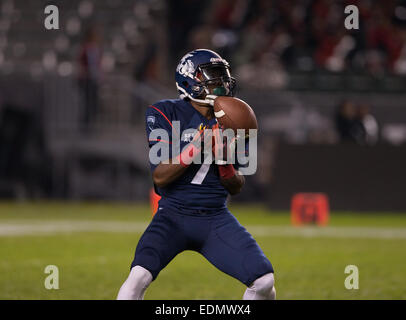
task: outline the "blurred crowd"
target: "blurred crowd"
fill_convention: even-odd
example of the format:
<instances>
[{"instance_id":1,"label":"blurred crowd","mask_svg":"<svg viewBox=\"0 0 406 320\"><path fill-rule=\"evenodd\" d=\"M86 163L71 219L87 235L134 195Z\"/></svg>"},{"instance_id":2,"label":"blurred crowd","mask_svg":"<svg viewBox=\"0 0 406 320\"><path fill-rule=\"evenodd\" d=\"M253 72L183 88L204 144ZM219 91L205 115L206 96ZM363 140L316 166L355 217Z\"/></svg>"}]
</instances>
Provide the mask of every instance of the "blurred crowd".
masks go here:
<instances>
[{"instance_id":1,"label":"blurred crowd","mask_svg":"<svg viewBox=\"0 0 406 320\"><path fill-rule=\"evenodd\" d=\"M21 69L37 77L53 70L62 76L69 76L77 71L74 63L80 50L80 43L90 26L96 24L101 28L92 36L100 39L87 41L99 42L104 51L98 59L103 69L108 72L131 72L135 79L168 82L173 80L173 70L180 58L189 50L197 48L210 48L225 56L233 64L234 74L242 81L254 86L273 87L285 87L291 72L313 72L317 71L363 73L378 76L387 73L401 75L406 74L406 1L400 0L218 0L201 1L197 0L72 0L59 2L60 30L45 31L42 25L44 17L43 10L48 1L44 0L27 3L22 0L3 0L0 4L0 71L8 74ZM359 9L359 30L347 30L344 26L345 15L344 8L348 5L356 5Z\"/></svg>"},{"instance_id":2,"label":"blurred crowd","mask_svg":"<svg viewBox=\"0 0 406 320\"><path fill-rule=\"evenodd\" d=\"M333 72L359 72L377 75L385 73L406 74L406 2L398 0L389 0L383 1L361 0L342 1L336 0L286 0L282 1L260 0L228 0L212 1L209 7L206 2L194 0L179 0L170 2L169 34L174 61L187 50L199 47L208 47L220 52L231 60L240 78L255 85L280 87L286 83L286 72L293 71L304 72L322 70ZM344 11L345 5L356 5L359 9L359 30L347 30L344 26L345 16Z\"/></svg>"},{"instance_id":3,"label":"blurred crowd","mask_svg":"<svg viewBox=\"0 0 406 320\"><path fill-rule=\"evenodd\" d=\"M369 106L365 104L356 105L353 101L346 100L338 106L335 122L336 128L340 141L346 143L356 143L360 145L373 145L377 143L379 139L379 128L378 123L374 116L371 114Z\"/></svg>"},{"instance_id":4,"label":"blurred crowd","mask_svg":"<svg viewBox=\"0 0 406 320\"><path fill-rule=\"evenodd\" d=\"M185 53L196 48L207 48L217 51L231 63L234 75L243 86L261 122L261 129L270 136L283 137L290 143L326 143L347 142L366 146L386 141L397 145L406 143L406 118L403 107L405 97L384 95L378 102L368 94L376 89L365 86L368 95L351 95L352 81L346 89L335 84L334 89L344 91L320 92L311 84L307 88L312 94L306 99L288 85L294 75L306 73L305 79L315 78L325 72L375 76L406 75L406 1L394 0L207 0L66 0L57 2L60 14L60 30L44 30L44 8L50 1L0 0L0 196L37 197L44 195L67 196L110 190L115 195L114 185L118 180L124 187L116 194L129 190L129 172L135 172L142 188L151 180L145 176L140 179L145 163L136 159L128 165L128 151L134 148L134 140L144 141L143 109L153 101L176 96L173 77L176 65ZM344 9L349 3L358 6L360 14L359 30L346 30ZM87 164L87 158L100 164L100 174L87 175L96 166ZM335 105L344 96L361 102L343 101L334 113ZM109 161L118 167L117 174L104 174L114 167ZM291 88L291 93L268 88ZM112 143L117 136L120 144ZM272 111L268 106L272 99Z\"/></svg>"}]
</instances>

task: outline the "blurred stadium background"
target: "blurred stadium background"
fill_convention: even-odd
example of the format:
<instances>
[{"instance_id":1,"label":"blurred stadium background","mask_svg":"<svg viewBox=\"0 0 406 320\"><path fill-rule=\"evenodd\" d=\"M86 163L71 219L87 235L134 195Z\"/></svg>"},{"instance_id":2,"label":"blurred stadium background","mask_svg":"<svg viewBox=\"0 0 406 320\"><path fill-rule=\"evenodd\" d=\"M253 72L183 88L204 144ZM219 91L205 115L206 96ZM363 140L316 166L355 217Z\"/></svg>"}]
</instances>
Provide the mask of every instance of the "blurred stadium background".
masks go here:
<instances>
[{"instance_id":1,"label":"blurred stadium background","mask_svg":"<svg viewBox=\"0 0 406 320\"><path fill-rule=\"evenodd\" d=\"M207 48L217 51L231 63L238 87L237 95L254 107L260 126L258 170L256 175L248 177L244 192L230 200L240 220L249 224L279 273L280 298L406 298L405 270L406 212L406 2L398 0L377 1L367 0L340 1L332 0L231 0L209 1L187 0L86 0L46 1L0 0L0 200L0 257L0 298L113 298L125 277L138 239L151 214L147 205L151 184L143 113L150 104L164 98L177 98L173 73L181 55L195 48ZM161 275L162 286L155 284L147 298L240 298L243 287L213 269L200 257L186 253L186 258L178 257ZM290 230L289 211L292 196L299 192L324 192L329 198L332 211L330 225L323 231L310 226L305 233ZM45 264L63 265L70 272L64 285L71 288L48 293L41 285ZM358 264L366 291L347 291L343 286L345 264ZM356 4L360 12L360 30L344 29L344 6ZM49 3L59 7L59 30L46 30L44 9ZM201 275L187 290L181 286L183 276L191 278ZM210 286L224 281L232 294L222 287L212 292ZM134 235L128 232L127 224L134 227ZM318 287L309 295L309 285Z\"/></svg>"}]
</instances>

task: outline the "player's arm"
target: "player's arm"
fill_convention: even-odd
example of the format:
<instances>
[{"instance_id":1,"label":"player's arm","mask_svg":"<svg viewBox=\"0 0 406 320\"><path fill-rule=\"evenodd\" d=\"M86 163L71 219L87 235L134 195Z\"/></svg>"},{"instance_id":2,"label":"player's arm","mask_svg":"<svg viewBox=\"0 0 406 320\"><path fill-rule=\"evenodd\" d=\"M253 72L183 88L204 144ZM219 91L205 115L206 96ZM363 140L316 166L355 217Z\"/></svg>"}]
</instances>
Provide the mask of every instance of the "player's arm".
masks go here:
<instances>
[{"instance_id":1,"label":"player's arm","mask_svg":"<svg viewBox=\"0 0 406 320\"><path fill-rule=\"evenodd\" d=\"M235 170L232 164L228 164L230 165L222 166L218 165L219 169L220 181L227 191L232 195L234 195L240 193L244 184L245 184L245 179L243 175L239 174L237 170Z\"/></svg>"},{"instance_id":2,"label":"player's arm","mask_svg":"<svg viewBox=\"0 0 406 320\"><path fill-rule=\"evenodd\" d=\"M160 163L155 169L152 176L153 176L153 181L156 186L160 188L164 187L177 179L186 171L187 167L186 167L181 164L172 163L174 159L170 159L168 164Z\"/></svg>"},{"instance_id":3,"label":"player's arm","mask_svg":"<svg viewBox=\"0 0 406 320\"><path fill-rule=\"evenodd\" d=\"M195 157L200 156L201 148L201 138L204 130L199 130L196 134L193 139L177 157L169 159L168 163L160 163L155 169L153 173L153 180L156 186L161 188L166 186L180 177L184 173Z\"/></svg>"},{"instance_id":4,"label":"player's arm","mask_svg":"<svg viewBox=\"0 0 406 320\"><path fill-rule=\"evenodd\" d=\"M183 151L180 155L176 156L170 155L170 159L162 162L156 165L155 163L151 163L152 175L153 181L156 186L160 188L164 187L176 180L184 173L189 165L200 150L198 146L200 147L200 140L196 141L200 138L203 131L198 131L193 140ZM165 114L164 115L165 110L161 110L154 106L150 106L146 112L146 133L149 140L149 146L150 148L158 142L161 141L170 144L172 143L172 126L171 122ZM158 139L155 136L150 139L152 132L157 129L162 129L166 131L168 136L164 140Z\"/></svg>"},{"instance_id":5,"label":"player's arm","mask_svg":"<svg viewBox=\"0 0 406 320\"><path fill-rule=\"evenodd\" d=\"M216 149L220 148L223 149L223 158L224 164L219 164L219 162L216 162L218 167L219 175L221 183L230 194L233 195L240 193L245 182L245 178L234 168L233 164L227 164L226 161L228 153L232 152L230 146L226 142L225 144L220 135L220 129L218 123L212 127L213 137L214 138L213 145L213 153L216 157Z\"/></svg>"}]
</instances>

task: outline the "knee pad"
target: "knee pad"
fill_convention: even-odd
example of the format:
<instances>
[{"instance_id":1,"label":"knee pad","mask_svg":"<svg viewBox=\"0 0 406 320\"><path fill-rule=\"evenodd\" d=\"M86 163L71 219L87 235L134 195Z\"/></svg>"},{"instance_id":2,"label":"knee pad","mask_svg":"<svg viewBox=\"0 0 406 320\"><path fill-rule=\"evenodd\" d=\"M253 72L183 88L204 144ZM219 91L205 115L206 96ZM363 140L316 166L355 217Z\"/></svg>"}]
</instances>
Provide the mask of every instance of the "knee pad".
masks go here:
<instances>
[{"instance_id":1,"label":"knee pad","mask_svg":"<svg viewBox=\"0 0 406 320\"><path fill-rule=\"evenodd\" d=\"M141 266L137 265L131 269L128 279L130 283L137 287L139 287L143 289L147 288L150 283L152 282L152 277L153 279L151 272Z\"/></svg>"},{"instance_id":2,"label":"knee pad","mask_svg":"<svg viewBox=\"0 0 406 320\"><path fill-rule=\"evenodd\" d=\"M273 273L268 273L256 279L246 290L243 297L244 300L276 300L276 292L274 286L274 277Z\"/></svg>"},{"instance_id":3,"label":"knee pad","mask_svg":"<svg viewBox=\"0 0 406 320\"><path fill-rule=\"evenodd\" d=\"M273 273L269 273L262 276L254 281L249 288L255 290L258 294L266 296L267 295L271 292L274 287L274 275Z\"/></svg>"},{"instance_id":4,"label":"knee pad","mask_svg":"<svg viewBox=\"0 0 406 320\"><path fill-rule=\"evenodd\" d=\"M152 274L146 269L138 265L137 265L132 268L128 277L120 289L117 298L119 300L140 300L144 298L145 291L146 289L152 281Z\"/></svg>"}]
</instances>

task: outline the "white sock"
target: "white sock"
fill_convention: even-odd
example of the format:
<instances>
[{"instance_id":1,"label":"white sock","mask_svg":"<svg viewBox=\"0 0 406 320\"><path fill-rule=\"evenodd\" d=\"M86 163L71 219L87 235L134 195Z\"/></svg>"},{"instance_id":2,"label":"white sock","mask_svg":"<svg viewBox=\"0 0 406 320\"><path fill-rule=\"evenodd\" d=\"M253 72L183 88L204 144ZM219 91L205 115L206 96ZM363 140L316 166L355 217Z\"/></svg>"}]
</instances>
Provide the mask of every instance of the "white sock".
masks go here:
<instances>
[{"instance_id":1,"label":"white sock","mask_svg":"<svg viewBox=\"0 0 406 320\"><path fill-rule=\"evenodd\" d=\"M276 291L274 285L274 277L273 273L268 273L257 279L247 288L243 296L243 300L276 300Z\"/></svg>"},{"instance_id":2,"label":"white sock","mask_svg":"<svg viewBox=\"0 0 406 320\"><path fill-rule=\"evenodd\" d=\"M146 269L142 267L137 265L132 268L128 277L121 287L117 296L117 300L143 300L145 291L151 282L153 277L151 273Z\"/></svg>"}]
</instances>

